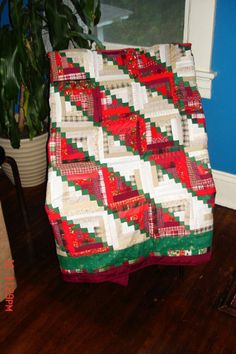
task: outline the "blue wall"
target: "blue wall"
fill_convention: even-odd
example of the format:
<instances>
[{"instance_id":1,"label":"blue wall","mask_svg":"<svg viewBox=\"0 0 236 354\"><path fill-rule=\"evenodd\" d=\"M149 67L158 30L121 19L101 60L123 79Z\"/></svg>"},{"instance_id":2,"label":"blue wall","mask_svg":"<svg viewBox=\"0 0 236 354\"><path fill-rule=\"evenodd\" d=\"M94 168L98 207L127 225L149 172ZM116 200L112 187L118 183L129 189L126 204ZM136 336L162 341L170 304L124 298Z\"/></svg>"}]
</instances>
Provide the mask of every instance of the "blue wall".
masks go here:
<instances>
[{"instance_id":1,"label":"blue wall","mask_svg":"<svg viewBox=\"0 0 236 354\"><path fill-rule=\"evenodd\" d=\"M8 6L7 4L4 8L4 10L2 14L1 23L1 25L4 25L9 23L8 14ZM2 4L3 0L0 0L0 4Z\"/></svg>"},{"instance_id":2,"label":"blue wall","mask_svg":"<svg viewBox=\"0 0 236 354\"><path fill-rule=\"evenodd\" d=\"M212 65L212 69L217 72L217 76L213 81L212 100L203 100L206 117L210 158L212 168L234 174L236 174L236 0L217 0L216 19Z\"/></svg>"}]
</instances>

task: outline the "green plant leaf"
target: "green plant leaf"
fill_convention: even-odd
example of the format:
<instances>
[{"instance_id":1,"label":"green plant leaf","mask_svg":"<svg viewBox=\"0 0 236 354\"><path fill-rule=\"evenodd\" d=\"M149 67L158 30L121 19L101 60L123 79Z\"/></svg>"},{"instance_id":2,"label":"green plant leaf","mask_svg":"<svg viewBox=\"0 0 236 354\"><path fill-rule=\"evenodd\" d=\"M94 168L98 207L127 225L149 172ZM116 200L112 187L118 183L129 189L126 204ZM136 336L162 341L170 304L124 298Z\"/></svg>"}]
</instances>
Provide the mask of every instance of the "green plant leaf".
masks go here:
<instances>
[{"instance_id":1,"label":"green plant leaf","mask_svg":"<svg viewBox=\"0 0 236 354\"><path fill-rule=\"evenodd\" d=\"M94 26L98 23L99 20L101 15L100 8L100 1L98 0L71 0L77 12L90 31L93 31Z\"/></svg>"},{"instance_id":2,"label":"green plant leaf","mask_svg":"<svg viewBox=\"0 0 236 354\"><path fill-rule=\"evenodd\" d=\"M65 13L64 12L65 6L62 1L63 0L45 0L45 9L46 17L51 20L49 20L47 24L48 26L49 35L53 50L58 50L67 49L69 44L68 31L69 30L68 26L67 17Z\"/></svg>"},{"instance_id":3,"label":"green plant leaf","mask_svg":"<svg viewBox=\"0 0 236 354\"><path fill-rule=\"evenodd\" d=\"M0 61L0 79L1 83L0 84L4 89L4 94L6 98L10 99L14 99L18 93L20 85L20 71L19 69L20 65L18 49L16 39L13 31L8 26L4 26L4 27L0 29L0 40L1 44Z\"/></svg>"},{"instance_id":4,"label":"green plant leaf","mask_svg":"<svg viewBox=\"0 0 236 354\"><path fill-rule=\"evenodd\" d=\"M100 0L98 0L97 3L95 10L94 25L95 26L99 23L101 16L101 7Z\"/></svg>"},{"instance_id":5,"label":"green plant leaf","mask_svg":"<svg viewBox=\"0 0 236 354\"><path fill-rule=\"evenodd\" d=\"M76 15L73 12L69 7L65 5L64 10L65 13L67 17L67 19L70 29L68 33L68 35L75 47L78 46L84 48L88 48L90 47L90 43L85 39L78 35L81 33L83 33L83 27L79 25ZM76 35L73 35L73 33L76 33Z\"/></svg>"},{"instance_id":6,"label":"green plant leaf","mask_svg":"<svg viewBox=\"0 0 236 354\"><path fill-rule=\"evenodd\" d=\"M29 36L30 18L28 8L24 4L23 0L8 0L10 24L14 33L16 39L17 47L19 55L22 68L21 73L22 79L26 85L27 79L27 72L29 64L32 60L30 56L30 52L28 51L26 43L27 43L27 36Z\"/></svg>"},{"instance_id":7,"label":"green plant leaf","mask_svg":"<svg viewBox=\"0 0 236 354\"><path fill-rule=\"evenodd\" d=\"M48 63L44 44L42 34L43 21L43 17L41 15L44 11L43 1L41 0L34 0L36 1L32 1L32 4L29 10L29 14L31 19L31 40L30 45L32 48L33 57L36 65L37 70L43 75L45 74L45 70L47 71L48 67Z\"/></svg>"},{"instance_id":8,"label":"green plant leaf","mask_svg":"<svg viewBox=\"0 0 236 354\"><path fill-rule=\"evenodd\" d=\"M9 16L10 22L13 28L22 28L24 25L23 7L24 8L23 0L8 0L9 12Z\"/></svg>"},{"instance_id":9,"label":"green plant leaf","mask_svg":"<svg viewBox=\"0 0 236 354\"><path fill-rule=\"evenodd\" d=\"M13 101L10 103L11 109L8 110L9 131L9 137L13 148L19 148L20 146L20 133L18 127L18 125L15 119L15 101Z\"/></svg>"},{"instance_id":10,"label":"green plant leaf","mask_svg":"<svg viewBox=\"0 0 236 354\"><path fill-rule=\"evenodd\" d=\"M86 40L88 40L92 42L96 42L97 46L101 49L104 49L105 48L101 41L100 42L96 36L91 34L82 33L76 34L78 33L73 33L74 35L74 37L78 37L78 38L80 37Z\"/></svg>"},{"instance_id":11,"label":"green plant leaf","mask_svg":"<svg viewBox=\"0 0 236 354\"><path fill-rule=\"evenodd\" d=\"M31 138L42 132L43 122L49 113L48 92L49 62L45 51L42 33L42 29L48 31L49 37L53 50L61 50L68 49L69 44L84 48L90 48L94 40L99 47L103 47L101 43L93 33L94 26L98 23L101 15L100 8L100 0L70 0L74 6L75 11L65 4L63 0L2 0L0 7L0 16L6 4L8 2L10 25L0 28L0 41L1 45L0 56L0 134L10 137L12 146L19 147L20 135L17 123L15 117L15 111L17 103L19 103L19 94L20 88L23 84L25 88L24 95L24 108L26 124ZM78 23L79 16L87 28Z\"/></svg>"},{"instance_id":12,"label":"green plant leaf","mask_svg":"<svg viewBox=\"0 0 236 354\"><path fill-rule=\"evenodd\" d=\"M17 148L19 145L19 133L16 120L15 119L15 106L17 102L18 98L18 94L20 85L20 64L16 39L14 33L9 26L5 26L0 29L0 40L1 44L0 59L0 133L7 137L10 137L12 146Z\"/></svg>"},{"instance_id":13,"label":"green plant leaf","mask_svg":"<svg viewBox=\"0 0 236 354\"><path fill-rule=\"evenodd\" d=\"M26 89L25 94L25 102L28 104L24 106L25 115L26 119L26 124L28 128L30 139L39 134L42 133L43 126L43 122L49 114L48 93L48 86L46 81L41 79L43 77L38 76L37 80L33 80L30 90Z\"/></svg>"}]
</instances>

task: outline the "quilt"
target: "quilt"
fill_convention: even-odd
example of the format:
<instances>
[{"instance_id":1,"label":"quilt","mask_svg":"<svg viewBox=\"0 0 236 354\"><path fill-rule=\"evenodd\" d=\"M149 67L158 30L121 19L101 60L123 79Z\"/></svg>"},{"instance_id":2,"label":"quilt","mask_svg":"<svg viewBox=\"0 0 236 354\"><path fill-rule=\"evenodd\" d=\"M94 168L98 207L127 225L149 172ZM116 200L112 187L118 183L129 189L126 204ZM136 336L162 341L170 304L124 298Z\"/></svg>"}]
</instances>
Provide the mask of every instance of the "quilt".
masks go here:
<instances>
[{"instance_id":1,"label":"quilt","mask_svg":"<svg viewBox=\"0 0 236 354\"><path fill-rule=\"evenodd\" d=\"M153 264L172 265L195 265L209 260L211 255L213 223L212 210L214 203L215 189L209 162L205 118L201 100L196 84L194 62L190 44L163 44L145 48L127 48L115 50L101 50L75 49L49 53L51 69L50 100L50 136L48 144L48 157L49 161L46 203L46 210L53 230L62 276L65 281L80 282L95 282L110 281L126 285L131 272Z\"/></svg>"}]
</instances>

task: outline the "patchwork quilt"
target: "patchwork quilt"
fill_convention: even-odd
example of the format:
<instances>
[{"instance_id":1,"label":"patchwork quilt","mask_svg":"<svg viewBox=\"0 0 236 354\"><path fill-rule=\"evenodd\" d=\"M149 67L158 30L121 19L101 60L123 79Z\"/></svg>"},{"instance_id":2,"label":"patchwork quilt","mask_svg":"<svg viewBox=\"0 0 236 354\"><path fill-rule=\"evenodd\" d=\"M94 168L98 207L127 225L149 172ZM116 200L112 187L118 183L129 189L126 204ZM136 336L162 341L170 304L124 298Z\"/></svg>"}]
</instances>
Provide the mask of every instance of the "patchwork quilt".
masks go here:
<instances>
[{"instance_id":1,"label":"patchwork quilt","mask_svg":"<svg viewBox=\"0 0 236 354\"><path fill-rule=\"evenodd\" d=\"M211 253L213 221L212 214L215 191L208 155L204 113L197 86L191 44L164 44L146 48L132 48L94 51L85 49L76 49L50 53L51 73L50 96L51 118L50 137L48 145L49 164L46 203L46 210L53 229L60 266L64 280L76 282L91 282L110 281L127 285L129 274L138 269L154 264L179 265L195 265L209 260Z\"/></svg>"}]
</instances>

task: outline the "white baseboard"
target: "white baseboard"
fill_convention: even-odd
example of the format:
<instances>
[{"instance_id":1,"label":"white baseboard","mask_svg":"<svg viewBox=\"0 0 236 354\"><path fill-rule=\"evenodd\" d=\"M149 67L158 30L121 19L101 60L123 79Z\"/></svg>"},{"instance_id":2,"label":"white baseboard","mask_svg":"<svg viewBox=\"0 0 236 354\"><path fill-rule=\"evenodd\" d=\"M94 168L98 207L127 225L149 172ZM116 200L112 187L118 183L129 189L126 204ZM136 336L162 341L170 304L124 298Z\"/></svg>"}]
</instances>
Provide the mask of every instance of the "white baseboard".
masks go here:
<instances>
[{"instance_id":1,"label":"white baseboard","mask_svg":"<svg viewBox=\"0 0 236 354\"><path fill-rule=\"evenodd\" d=\"M213 170L213 176L216 188L216 204L233 209L236 209L236 175L216 170Z\"/></svg>"}]
</instances>

